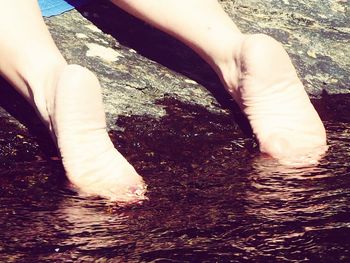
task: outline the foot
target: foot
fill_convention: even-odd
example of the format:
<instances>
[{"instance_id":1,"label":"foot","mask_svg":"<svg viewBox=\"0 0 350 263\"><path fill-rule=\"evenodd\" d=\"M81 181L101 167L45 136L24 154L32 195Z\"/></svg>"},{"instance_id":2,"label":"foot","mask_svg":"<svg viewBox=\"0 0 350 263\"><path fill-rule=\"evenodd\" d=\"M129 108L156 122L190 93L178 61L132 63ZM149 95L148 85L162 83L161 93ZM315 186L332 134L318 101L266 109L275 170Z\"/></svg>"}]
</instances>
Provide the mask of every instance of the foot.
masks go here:
<instances>
[{"instance_id":1,"label":"foot","mask_svg":"<svg viewBox=\"0 0 350 263\"><path fill-rule=\"evenodd\" d=\"M260 151L280 160L297 159L301 157L320 156L326 150L326 135L324 127L318 115L310 101L288 55L279 42L265 35L245 35L240 43L240 49L235 49L231 63L221 67L221 78L227 89L237 102L246 115L259 144Z\"/></svg>"},{"instance_id":2,"label":"foot","mask_svg":"<svg viewBox=\"0 0 350 263\"><path fill-rule=\"evenodd\" d=\"M46 91L45 97L45 102L40 105L38 110L44 119L48 123L56 141L61 154L63 164L68 178L78 190L81 194L92 195L96 195L116 201L121 201L130 202L144 199L145 183L132 166L114 147L106 131L106 124L99 83L97 79L91 72L84 68L76 65L68 65L64 69L59 78L55 90Z\"/></svg>"}]
</instances>

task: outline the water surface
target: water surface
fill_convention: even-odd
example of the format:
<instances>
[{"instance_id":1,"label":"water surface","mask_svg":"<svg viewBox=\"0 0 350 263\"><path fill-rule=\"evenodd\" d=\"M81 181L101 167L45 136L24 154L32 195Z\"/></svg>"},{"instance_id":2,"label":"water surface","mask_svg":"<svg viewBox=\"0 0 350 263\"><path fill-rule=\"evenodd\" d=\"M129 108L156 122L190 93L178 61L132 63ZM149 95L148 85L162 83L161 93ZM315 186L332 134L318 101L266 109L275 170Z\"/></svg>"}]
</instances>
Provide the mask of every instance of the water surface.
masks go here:
<instances>
[{"instance_id":1,"label":"water surface","mask_svg":"<svg viewBox=\"0 0 350 263\"><path fill-rule=\"evenodd\" d=\"M165 108L167 115L160 119L153 119L142 116L120 117L117 124L125 130L110 132L113 139L118 142L117 146L135 166L149 184L148 201L140 205L123 207L97 199L80 198L67 189L62 178L62 169L56 160L40 160L41 153L33 154L19 142L12 147L21 158L1 168L0 223L0 260L6 262L217 262L349 262L350 258L350 151L350 137L349 110L344 108L350 99L345 94L315 102L322 115L328 132L330 149L318 165L301 168L286 167L269 158L262 157L257 150L256 143L235 127L233 116L214 114L201 107L186 104L170 99L158 102ZM337 113L337 118L326 108L332 106ZM27 163L23 159L27 155ZM329 115L323 114L324 109Z\"/></svg>"}]
</instances>

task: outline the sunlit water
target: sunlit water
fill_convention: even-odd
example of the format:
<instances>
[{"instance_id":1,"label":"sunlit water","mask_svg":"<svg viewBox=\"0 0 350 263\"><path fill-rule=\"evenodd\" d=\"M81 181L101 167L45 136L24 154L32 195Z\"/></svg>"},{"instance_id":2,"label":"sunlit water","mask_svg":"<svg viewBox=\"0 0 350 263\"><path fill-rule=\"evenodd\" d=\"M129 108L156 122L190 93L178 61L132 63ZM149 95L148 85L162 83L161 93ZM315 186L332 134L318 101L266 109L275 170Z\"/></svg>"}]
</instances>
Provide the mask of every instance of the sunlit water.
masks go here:
<instances>
[{"instance_id":1,"label":"sunlit water","mask_svg":"<svg viewBox=\"0 0 350 263\"><path fill-rule=\"evenodd\" d=\"M326 119L330 149L318 165L301 168L285 167L270 159L259 156L253 141L247 138L233 125L232 116L212 114L201 108L182 104L175 101L164 102L168 115L159 121L141 117L126 117L119 119L118 123L125 131L110 133L118 142L118 146L144 177L149 186L148 201L140 205L121 207L101 200L81 198L68 190L60 182L59 176L51 171L61 171L60 166L44 161L32 161L30 173L41 173L43 178L53 178L46 182L23 182L21 173L28 176L21 167L27 167L19 161L1 171L2 189L0 200L0 262L311 262L350 262L350 151L350 123L339 118L333 121Z\"/></svg>"}]
</instances>

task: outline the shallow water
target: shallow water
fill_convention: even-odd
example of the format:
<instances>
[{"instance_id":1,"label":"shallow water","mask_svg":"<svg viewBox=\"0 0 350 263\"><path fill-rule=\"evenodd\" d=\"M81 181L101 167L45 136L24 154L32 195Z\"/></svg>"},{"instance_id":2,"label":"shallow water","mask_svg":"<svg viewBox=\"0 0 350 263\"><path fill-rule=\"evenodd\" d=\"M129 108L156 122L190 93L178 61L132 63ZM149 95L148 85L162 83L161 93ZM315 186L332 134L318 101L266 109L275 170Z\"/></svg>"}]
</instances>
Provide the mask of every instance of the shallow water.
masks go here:
<instances>
[{"instance_id":1,"label":"shallow water","mask_svg":"<svg viewBox=\"0 0 350 263\"><path fill-rule=\"evenodd\" d=\"M301 168L288 168L258 154L255 142L235 127L233 115L213 114L201 107L184 104L173 99L167 99L159 102L168 113L161 120L138 116L118 118L118 126L125 130L111 133L112 138L118 142L118 147L144 177L149 186L148 201L140 205L122 207L97 199L80 198L66 188L62 179L62 169L57 161L43 159L44 154L39 151L34 152L33 140L13 133L13 129L2 130L7 142L2 141L2 155L0 209L0 262L243 262L349 262L350 258L350 140L349 95L340 95L314 101L327 127L330 149L318 165ZM7 158L17 157L14 162L9 162ZM2 127L10 125L1 119Z\"/></svg>"}]
</instances>

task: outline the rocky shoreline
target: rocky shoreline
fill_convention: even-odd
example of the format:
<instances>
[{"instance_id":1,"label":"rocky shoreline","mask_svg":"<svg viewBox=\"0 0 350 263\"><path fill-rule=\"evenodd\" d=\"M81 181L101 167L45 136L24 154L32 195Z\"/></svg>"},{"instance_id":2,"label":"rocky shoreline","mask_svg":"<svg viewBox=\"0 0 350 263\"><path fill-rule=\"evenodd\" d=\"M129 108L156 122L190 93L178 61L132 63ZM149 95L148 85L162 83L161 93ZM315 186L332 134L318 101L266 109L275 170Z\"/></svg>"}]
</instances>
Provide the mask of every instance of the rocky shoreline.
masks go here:
<instances>
[{"instance_id":1,"label":"rocky shoreline","mask_svg":"<svg viewBox=\"0 0 350 263\"><path fill-rule=\"evenodd\" d=\"M168 100L178 101L180 105L190 105L205 108L208 114L218 114L226 118L235 115L234 119L240 118L240 113L233 101L223 90L219 81L209 66L188 48L174 39L134 18L115 7L107 1L94 1L88 5L55 17L45 19L55 41L69 63L75 63L87 67L96 73L102 85L108 124L108 128L112 131L123 130L117 123L119 117L142 116L156 120L167 115L164 102ZM335 0L327 1L322 5L307 1L301 0L296 3L287 0L265 1L230 1L224 0L220 3L244 32L254 33L261 32L269 34L282 41L292 58L310 96L317 99L328 94L349 94L349 71L350 67L348 43L350 32L348 23L349 11L346 1ZM2 79L0 86L1 153L0 158L4 164L13 160L20 161L28 161L28 170L31 166L30 162L50 156L55 156L54 146L48 142L44 131L35 115L11 89ZM243 136L238 126L244 129L243 124L232 121L230 125L237 131L237 136ZM320 101L316 100L315 106L320 105L325 108ZM344 100L339 103L344 106Z\"/></svg>"}]
</instances>

